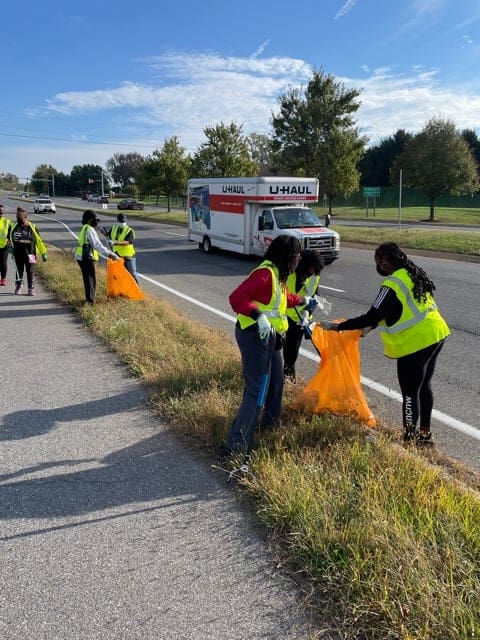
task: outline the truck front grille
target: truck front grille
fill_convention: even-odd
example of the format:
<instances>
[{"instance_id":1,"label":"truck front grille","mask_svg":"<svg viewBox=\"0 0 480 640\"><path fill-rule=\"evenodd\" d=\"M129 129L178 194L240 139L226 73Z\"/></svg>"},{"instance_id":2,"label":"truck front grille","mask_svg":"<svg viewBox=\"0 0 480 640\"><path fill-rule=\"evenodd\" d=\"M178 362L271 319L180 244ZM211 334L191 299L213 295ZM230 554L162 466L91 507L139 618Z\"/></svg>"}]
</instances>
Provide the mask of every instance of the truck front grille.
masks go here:
<instances>
[{"instance_id":1,"label":"truck front grille","mask_svg":"<svg viewBox=\"0 0 480 640\"><path fill-rule=\"evenodd\" d=\"M316 237L312 236L305 239L305 248L310 249L330 249L335 247L335 236L320 236Z\"/></svg>"}]
</instances>

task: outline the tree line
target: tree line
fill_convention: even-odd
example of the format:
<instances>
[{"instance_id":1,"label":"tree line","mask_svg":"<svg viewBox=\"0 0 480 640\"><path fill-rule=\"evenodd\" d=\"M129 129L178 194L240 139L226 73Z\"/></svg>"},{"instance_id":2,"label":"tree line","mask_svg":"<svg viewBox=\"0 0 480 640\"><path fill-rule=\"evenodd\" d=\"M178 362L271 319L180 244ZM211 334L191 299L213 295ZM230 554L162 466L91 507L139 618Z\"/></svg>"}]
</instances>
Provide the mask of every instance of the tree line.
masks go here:
<instances>
[{"instance_id":1,"label":"tree line","mask_svg":"<svg viewBox=\"0 0 480 640\"><path fill-rule=\"evenodd\" d=\"M116 154L106 162L105 169L97 165L77 165L68 176L49 165L38 165L31 179L32 190L41 194L54 179L56 195L78 195L85 192L101 192L101 181L109 192L114 186L119 192L132 195L166 196L169 210L172 197L184 194L188 177L222 177L268 175L286 175L316 177L319 181L320 191L327 200L330 214L336 196L348 197L364 186L398 185L401 177L403 186L419 189L426 194L430 207L430 220L434 220L435 201L442 194L461 195L472 194L479 189L480 141L473 130L458 131L453 121L433 117L417 135L401 130L367 149L368 140L359 130L355 117L360 105L360 91L348 88L321 69L315 70L306 87L290 89L278 98L277 108L270 119L271 135L252 133L245 136L242 126L233 122L207 126L203 131L206 141L192 154L188 154L175 135L164 141L163 146L145 157L136 152Z\"/></svg>"}]
</instances>

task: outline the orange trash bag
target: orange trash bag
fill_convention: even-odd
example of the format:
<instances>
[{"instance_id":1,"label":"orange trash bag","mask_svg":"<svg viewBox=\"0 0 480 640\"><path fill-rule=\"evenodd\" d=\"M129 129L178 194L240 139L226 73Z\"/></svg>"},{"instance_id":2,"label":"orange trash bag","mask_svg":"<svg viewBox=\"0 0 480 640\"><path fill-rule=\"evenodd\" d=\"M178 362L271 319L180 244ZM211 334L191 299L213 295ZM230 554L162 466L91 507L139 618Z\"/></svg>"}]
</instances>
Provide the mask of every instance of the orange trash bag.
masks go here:
<instances>
[{"instance_id":1,"label":"orange trash bag","mask_svg":"<svg viewBox=\"0 0 480 640\"><path fill-rule=\"evenodd\" d=\"M108 258L107 264L106 288L108 297L123 297L134 300L142 300L146 297L138 285L135 280L125 267L123 259L120 258L116 260Z\"/></svg>"},{"instance_id":2,"label":"orange trash bag","mask_svg":"<svg viewBox=\"0 0 480 640\"><path fill-rule=\"evenodd\" d=\"M308 383L294 403L294 408L307 410L313 413L320 413L324 411L353 416L369 426L376 426L376 420L369 408L360 384L360 363L359 340L362 331L358 330L340 332L324 330L317 324L312 327L312 341L321 354L321 360L318 371Z\"/></svg>"}]
</instances>

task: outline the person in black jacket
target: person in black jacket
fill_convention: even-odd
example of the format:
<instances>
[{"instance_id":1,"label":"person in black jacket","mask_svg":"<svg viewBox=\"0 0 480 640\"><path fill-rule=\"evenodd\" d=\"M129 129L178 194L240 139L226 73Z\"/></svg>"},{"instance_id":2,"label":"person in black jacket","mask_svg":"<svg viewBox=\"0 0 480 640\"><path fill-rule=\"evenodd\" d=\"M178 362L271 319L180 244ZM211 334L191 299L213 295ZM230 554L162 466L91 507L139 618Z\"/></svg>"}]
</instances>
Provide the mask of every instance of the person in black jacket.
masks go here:
<instances>
[{"instance_id":1,"label":"person in black jacket","mask_svg":"<svg viewBox=\"0 0 480 640\"><path fill-rule=\"evenodd\" d=\"M396 243L388 242L380 245L375 252L376 270L384 279L380 290L368 312L360 316L340 322L320 322L323 329L340 331L362 329L364 334L370 330L378 327L386 356L397 360L397 375L403 399L402 410L404 441L425 445L434 444L430 429L433 406L433 396L431 382L435 369L437 358L450 331L449 327L438 310L433 294L436 286L424 270L409 259Z\"/></svg>"},{"instance_id":2,"label":"person in black jacket","mask_svg":"<svg viewBox=\"0 0 480 640\"><path fill-rule=\"evenodd\" d=\"M16 222L11 225L10 234L10 239L13 249L13 256L15 261L17 272L16 279L15 294L20 294L23 286L23 280L24 272L26 273L28 288L28 295L32 296L35 295L34 282L33 277L37 251L40 253L43 261L47 261L47 253L46 248L35 225L27 220L27 212L21 207L17 207Z\"/></svg>"}]
</instances>

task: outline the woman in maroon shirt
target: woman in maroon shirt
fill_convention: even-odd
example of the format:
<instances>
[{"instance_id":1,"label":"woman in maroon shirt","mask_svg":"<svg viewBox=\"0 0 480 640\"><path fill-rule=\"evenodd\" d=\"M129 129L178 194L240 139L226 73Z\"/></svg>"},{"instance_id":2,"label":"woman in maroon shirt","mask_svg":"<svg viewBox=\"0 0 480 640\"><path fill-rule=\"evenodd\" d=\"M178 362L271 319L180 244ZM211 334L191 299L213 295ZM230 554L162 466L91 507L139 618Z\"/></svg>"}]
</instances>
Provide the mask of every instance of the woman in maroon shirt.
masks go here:
<instances>
[{"instance_id":1,"label":"woman in maroon shirt","mask_svg":"<svg viewBox=\"0 0 480 640\"><path fill-rule=\"evenodd\" d=\"M281 323L268 313L274 309L263 310L258 305L269 305L280 287L281 295L286 297L287 308L311 302L309 298L290 293L286 287L287 276L294 271L300 257L301 245L298 239L288 236L278 236L269 246L262 262L231 294L229 298L232 308L238 315L235 331L235 335L241 354L245 385L242 401L229 431L222 454L229 455L239 452L249 453L258 416L258 399L265 373L269 374L263 414L261 420L261 428L270 428L279 424L284 380L282 350L282 331L277 331L275 335L275 345L271 344L271 320L273 325Z\"/></svg>"}]
</instances>

